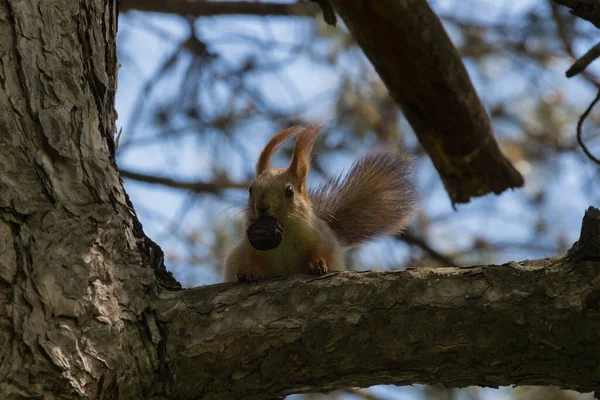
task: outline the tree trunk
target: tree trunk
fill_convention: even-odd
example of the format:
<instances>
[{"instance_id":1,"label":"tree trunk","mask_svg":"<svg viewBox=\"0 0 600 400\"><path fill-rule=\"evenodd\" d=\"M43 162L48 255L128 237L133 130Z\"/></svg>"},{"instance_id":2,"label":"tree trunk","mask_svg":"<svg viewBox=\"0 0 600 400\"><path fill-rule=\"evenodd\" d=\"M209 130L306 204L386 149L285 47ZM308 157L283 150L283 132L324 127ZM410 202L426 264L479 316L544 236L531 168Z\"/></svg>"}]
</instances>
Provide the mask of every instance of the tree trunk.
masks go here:
<instances>
[{"instance_id":1,"label":"tree trunk","mask_svg":"<svg viewBox=\"0 0 600 400\"><path fill-rule=\"evenodd\" d=\"M449 386L519 384L556 384L579 390L597 390L600 386L598 339L600 335L600 212L590 208L580 241L568 257L497 266L376 273L340 273L317 278L298 277L255 284L225 284L180 291L177 282L165 271L161 249L145 236L121 183L114 159L114 100L117 66L115 43L117 20L115 1L96 2L0 0L0 398L194 399L266 398L287 394L384 383L441 383Z\"/></svg>"},{"instance_id":2,"label":"tree trunk","mask_svg":"<svg viewBox=\"0 0 600 400\"><path fill-rule=\"evenodd\" d=\"M16 398L54 394L62 398L138 398L152 392L160 383L155 374L159 365L158 347L143 321L147 317L148 295L157 292L157 278L148 264L147 249L119 178L114 158L115 100L117 63L115 45L117 10L115 1L46 0L42 1L2 0L0 6L0 313L0 398Z\"/></svg>"}]
</instances>

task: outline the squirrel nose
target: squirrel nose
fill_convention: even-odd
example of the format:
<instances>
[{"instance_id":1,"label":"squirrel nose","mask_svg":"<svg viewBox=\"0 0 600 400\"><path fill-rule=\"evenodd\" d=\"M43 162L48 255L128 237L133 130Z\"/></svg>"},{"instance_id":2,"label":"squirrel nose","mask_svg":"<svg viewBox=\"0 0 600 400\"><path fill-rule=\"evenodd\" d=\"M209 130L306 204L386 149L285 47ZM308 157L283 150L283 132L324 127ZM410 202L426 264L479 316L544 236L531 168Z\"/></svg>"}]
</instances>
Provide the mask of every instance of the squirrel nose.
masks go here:
<instances>
[{"instance_id":1,"label":"squirrel nose","mask_svg":"<svg viewBox=\"0 0 600 400\"><path fill-rule=\"evenodd\" d=\"M270 205L268 204L262 203L260 204L259 204L257 208L260 214L266 214L266 212L270 209Z\"/></svg>"}]
</instances>

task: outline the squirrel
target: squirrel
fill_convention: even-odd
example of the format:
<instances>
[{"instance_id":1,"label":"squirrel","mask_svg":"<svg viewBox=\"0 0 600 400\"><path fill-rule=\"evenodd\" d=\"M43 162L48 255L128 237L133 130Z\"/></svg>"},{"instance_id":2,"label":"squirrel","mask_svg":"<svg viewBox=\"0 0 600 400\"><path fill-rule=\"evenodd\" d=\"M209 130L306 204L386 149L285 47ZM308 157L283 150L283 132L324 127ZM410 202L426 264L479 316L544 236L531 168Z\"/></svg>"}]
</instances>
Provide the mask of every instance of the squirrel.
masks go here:
<instances>
[{"instance_id":1,"label":"squirrel","mask_svg":"<svg viewBox=\"0 0 600 400\"><path fill-rule=\"evenodd\" d=\"M295 126L277 133L264 147L256 165L256 177L249 188L249 196L245 214L248 225L263 217L275 218L285 230L281 242L275 249L264 251L254 249L247 236L231 250L225 260L223 273L224 281L255 281L265 278L302 273L318 275L333 271L345 270L343 250L381 236L397 233L404 229L415 208L416 191L410 176L411 160L405 153L398 151L382 151L369 154L359 159L346 174L330 180L313 189L308 189L306 181L310 166L311 150L323 125L311 125L306 127ZM296 138L291 162L287 168L271 168L270 158L287 140Z\"/></svg>"}]
</instances>

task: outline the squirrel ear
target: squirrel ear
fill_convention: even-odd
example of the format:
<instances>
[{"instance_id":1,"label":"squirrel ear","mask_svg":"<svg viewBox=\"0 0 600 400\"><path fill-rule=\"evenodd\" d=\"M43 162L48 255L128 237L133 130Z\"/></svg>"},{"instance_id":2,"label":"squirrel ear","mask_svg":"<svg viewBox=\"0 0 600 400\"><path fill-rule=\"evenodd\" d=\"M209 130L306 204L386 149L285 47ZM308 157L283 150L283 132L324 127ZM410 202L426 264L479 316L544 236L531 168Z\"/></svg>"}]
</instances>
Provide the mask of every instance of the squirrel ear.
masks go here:
<instances>
[{"instance_id":1,"label":"squirrel ear","mask_svg":"<svg viewBox=\"0 0 600 400\"><path fill-rule=\"evenodd\" d=\"M301 191L303 191L310 166L310 155L314 144L319 133L322 129L324 125L320 124L318 125L311 125L305 128L298 136L295 143L294 150L291 162L288 168L288 170L292 175L298 179Z\"/></svg>"},{"instance_id":2,"label":"squirrel ear","mask_svg":"<svg viewBox=\"0 0 600 400\"><path fill-rule=\"evenodd\" d=\"M262 151L256 165L256 174L257 176L261 174L266 170L270 168L270 160L273 154L288 140L292 138L297 136L300 131L305 128L298 126L292 126L276 134L266 145Z\"/></svg>"}]
</instances>

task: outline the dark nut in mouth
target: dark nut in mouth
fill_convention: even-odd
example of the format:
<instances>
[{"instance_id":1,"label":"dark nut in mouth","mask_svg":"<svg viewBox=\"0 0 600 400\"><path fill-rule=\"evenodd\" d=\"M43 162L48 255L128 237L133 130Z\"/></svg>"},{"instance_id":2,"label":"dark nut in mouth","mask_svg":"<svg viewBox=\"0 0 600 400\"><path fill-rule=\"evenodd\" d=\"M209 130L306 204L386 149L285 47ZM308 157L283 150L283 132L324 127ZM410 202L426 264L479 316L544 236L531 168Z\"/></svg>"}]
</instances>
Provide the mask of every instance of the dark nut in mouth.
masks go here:
<instances>
[{"instance_id":1,"label":"dark nut in mouth","mask_svg":"<svg viewBox=\"0 0 600 400\"><path fill-rule=\"evenodd\" d=\"M249 241L253 248L262 251L270 250L278 247L282 240L284 231L282 225L276 218L269 216L256 219L247 229L247 236Z\"/></svg>"}]
</instances>

